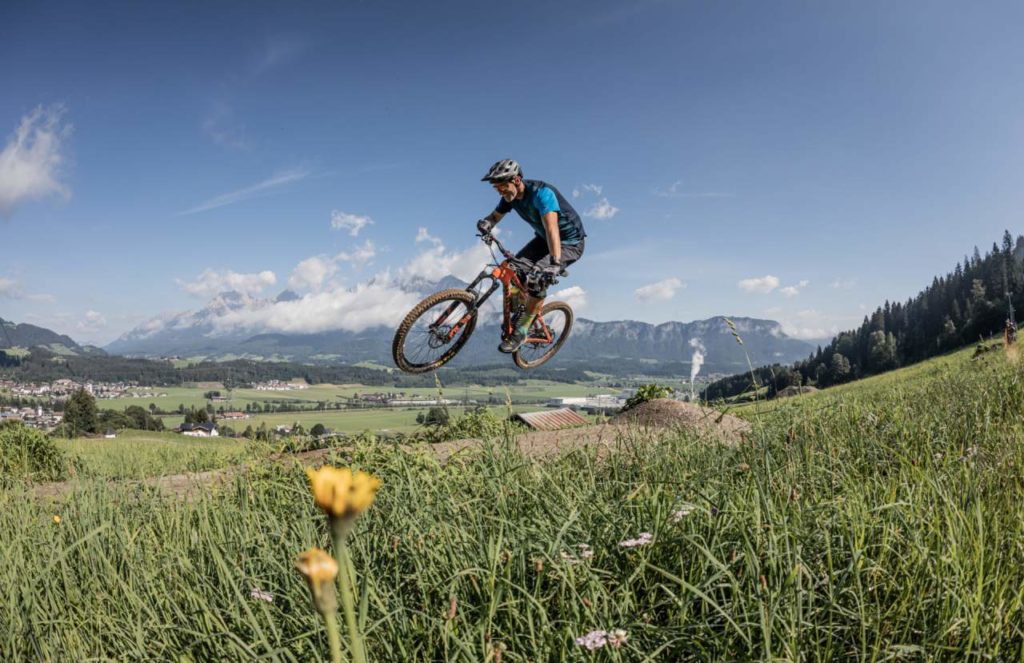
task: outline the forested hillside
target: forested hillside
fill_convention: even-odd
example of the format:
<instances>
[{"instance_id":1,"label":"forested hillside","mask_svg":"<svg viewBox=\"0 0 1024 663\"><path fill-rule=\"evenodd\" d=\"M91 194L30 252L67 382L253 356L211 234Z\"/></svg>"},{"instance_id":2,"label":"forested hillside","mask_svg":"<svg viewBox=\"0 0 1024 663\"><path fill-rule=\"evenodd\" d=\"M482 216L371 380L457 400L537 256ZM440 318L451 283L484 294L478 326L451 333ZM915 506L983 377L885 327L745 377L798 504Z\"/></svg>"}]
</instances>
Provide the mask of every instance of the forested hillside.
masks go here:
<instances>
[{"instance_id":1,"label":"forested hillside","mask_svg":"<svg viewBox=\"0 0 1024 663\"><path fill-rule=\"evenodd\" d=\"M935 277L929 286L904 303L887 301L864 320L859 328L841 333L807 359L790 366L765 366L754 371L754 375L741 374L715 382L704 391L704 397L711 400L735 396L751 388L754 381L760 386L768 386L769 395L787 386L799 384L823 387L846 382L914 363L1001 332L1011 310L1024 309L1024 236L1018 236L1015 244L1010 233L1005 231L1001 244L996 244L983 256L977 247L946 275Z\"/></svg>"}]
</instances>

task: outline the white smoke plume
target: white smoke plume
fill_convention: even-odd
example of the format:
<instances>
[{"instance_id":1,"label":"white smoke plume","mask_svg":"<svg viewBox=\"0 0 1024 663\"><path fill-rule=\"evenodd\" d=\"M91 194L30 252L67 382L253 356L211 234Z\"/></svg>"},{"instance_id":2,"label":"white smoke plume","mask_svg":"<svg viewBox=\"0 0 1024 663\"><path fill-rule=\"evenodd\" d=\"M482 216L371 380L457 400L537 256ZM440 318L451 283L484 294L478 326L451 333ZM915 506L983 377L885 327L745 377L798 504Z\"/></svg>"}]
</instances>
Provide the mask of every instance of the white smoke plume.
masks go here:
<instances>
[{"instance_id":1,"label":"white smoke plume","mask_svg":"<svg viewBox=\"0 0 1024 663\"><path fill-rule=\"evenodd\" d=\"M702 342L697 337L689 340L689 344L694 350L691 359L690 384L691 384L691 400L693 399L694 389L694 381L698 374L704 362L706 349Z\"/></svg>"}]
</instances>

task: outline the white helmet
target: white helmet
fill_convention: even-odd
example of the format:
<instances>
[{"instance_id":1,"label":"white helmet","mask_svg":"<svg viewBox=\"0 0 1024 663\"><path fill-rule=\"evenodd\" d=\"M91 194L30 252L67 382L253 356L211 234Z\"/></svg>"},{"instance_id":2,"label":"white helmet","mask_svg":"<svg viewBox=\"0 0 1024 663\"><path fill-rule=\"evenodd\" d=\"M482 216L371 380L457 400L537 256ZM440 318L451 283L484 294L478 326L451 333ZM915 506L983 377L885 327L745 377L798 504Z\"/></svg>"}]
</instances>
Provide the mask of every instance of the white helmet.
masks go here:
<instances>
[{"instance_id":1,"label":"white helmet","mask_svg":"<svg viewBox=\"0 0 1024 663\"><path fill-rule=\"evenodd\" d=\"M509 181L518 176L522 177L522 172L520 166L515 160L509 159L505 159L497 162L491 167L486 175L480 180L490 182L504 182Z\"/></svg>"}]
</instances>

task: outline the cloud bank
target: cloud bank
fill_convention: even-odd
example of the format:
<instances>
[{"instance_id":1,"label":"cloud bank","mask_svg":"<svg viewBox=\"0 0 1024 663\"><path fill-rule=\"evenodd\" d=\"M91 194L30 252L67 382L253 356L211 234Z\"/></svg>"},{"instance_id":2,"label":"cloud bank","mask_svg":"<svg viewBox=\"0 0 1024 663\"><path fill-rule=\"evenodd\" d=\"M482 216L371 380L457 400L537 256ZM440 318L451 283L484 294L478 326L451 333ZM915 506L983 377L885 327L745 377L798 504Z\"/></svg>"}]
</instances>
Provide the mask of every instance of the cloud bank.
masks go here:
<instances>
[{"instance_id":1,"label":"cloud bank","mask_svg":"<svg viewBox=\"0 0 1024 663\"><path fill-rule=\"evenodd\" d=\"M67 198L70 194L69 189L61 180L67 142L72 127L63 120L64 111L60 105L48 108L38 107L23 118L0 154L0 216L10 218L17 207L26 202L54 196Z\"/></svg>"},{"instance_id":2,"label":"cloud bank","mask_svg":"<svg viewBox=\"0 0 1024 663\"><path fill-rule=\"evenodd\" d=\"M635 295L637 299L643 302L654 301L666 301L672 299L678 290L685 288L686 284L679 279L674 277L643 286L635 290Z\"/></svg>"},{"instance_id":3,"label":"cloud bank","mask_svg":"<svg viewBox=\"0 0 1024 663\"><path fill-rule=\"evenodd\" d=\"M366 226L374 223L370 217L347 213L340 210L332 210L330 224L333 229L340 230L347 230L349 234L354 237Z\"/></svg>"},{"instance_id":4,"label":"cloud bank","mask_svg":"<svg viewBox=\"0 0 1024 663\"><path fill-rule=\"evenodd\" d=\"M779 279L772 275L766 275L762 277L755 277L744 279L738 282L737 286L746 293L754 293L767 294L779 287L780 283Z\"/></svg>"},{"instance_id":5,"label":"cloud bank","mask_svg":"<svg viewBox=\"0 0 1024 663\"><path fill-rule=\"evenodd\" d=\"M178 285L186 292L197 297L210 297L225 291L236 291L250 296L260 293L268 287L275 284L277 279L273 271L266 270L256 273L239 273L228 270L219 272L211 269L206 269L194 280L189 282L177 280Z\"/></svg>"}]
</instances>

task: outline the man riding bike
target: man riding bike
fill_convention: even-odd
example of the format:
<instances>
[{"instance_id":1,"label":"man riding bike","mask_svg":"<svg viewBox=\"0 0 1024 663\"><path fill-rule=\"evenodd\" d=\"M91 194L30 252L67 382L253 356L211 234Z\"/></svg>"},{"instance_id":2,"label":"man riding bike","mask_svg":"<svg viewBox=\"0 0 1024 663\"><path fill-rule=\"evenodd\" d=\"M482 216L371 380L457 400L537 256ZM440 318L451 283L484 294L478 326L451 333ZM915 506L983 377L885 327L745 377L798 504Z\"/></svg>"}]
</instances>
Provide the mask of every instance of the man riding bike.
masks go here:
<instances>
[{"instance_id":1,"label":"man riding bike","mask_svg":"<svg viewBox=\"0 0 1024 663\"><path fill-rule=\"evenodd\" d=\"M482 234L487 235L508 212L514 209L534 231L535 237L518 252L516 256L534 264L535 270L526 280L525 312L518 321L511 335L503 339L498 349L505 353L513 353L522 345L534 320L542 308L550 281L582 256L586 234L579 215L555 187L540 180L524 180L522 171L517 161L507 159L496 162L481 180L489 182L502 197L495 210L476 224Z\"/></svg>"}]
</instances>

